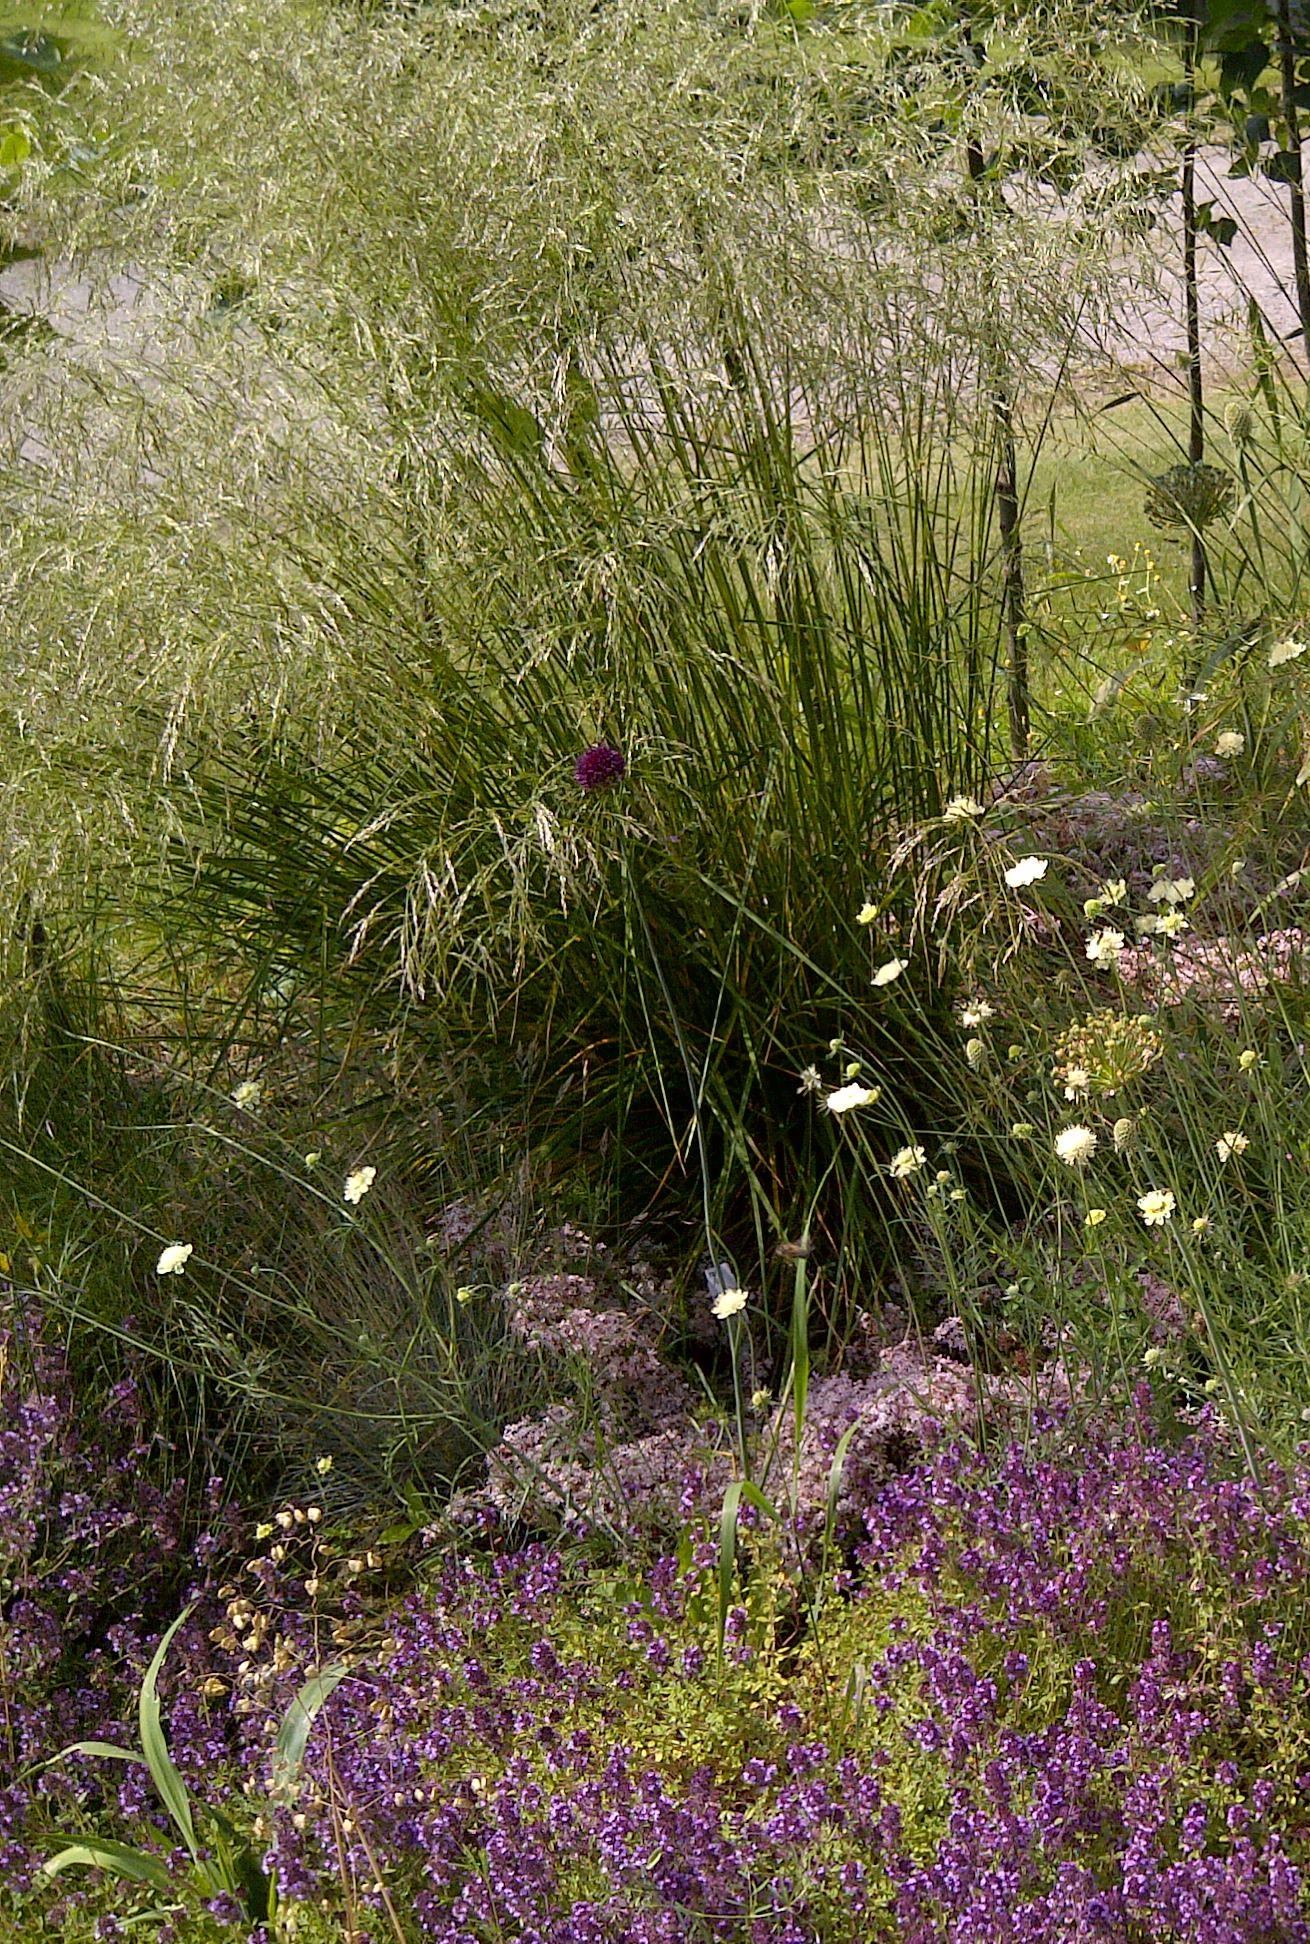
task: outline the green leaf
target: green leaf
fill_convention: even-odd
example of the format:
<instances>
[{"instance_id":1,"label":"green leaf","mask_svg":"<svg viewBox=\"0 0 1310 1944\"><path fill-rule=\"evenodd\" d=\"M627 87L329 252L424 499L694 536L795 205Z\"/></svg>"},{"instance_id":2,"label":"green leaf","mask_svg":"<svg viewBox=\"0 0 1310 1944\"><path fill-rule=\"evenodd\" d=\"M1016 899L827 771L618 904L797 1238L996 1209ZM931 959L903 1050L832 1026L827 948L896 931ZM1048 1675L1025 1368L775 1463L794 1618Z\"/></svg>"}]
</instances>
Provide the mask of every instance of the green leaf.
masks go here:
<instances>
[{"instance_id":1,"label":"green leaf","mask_svg":"<svg viewBox=\"0 0 1310 1944\"><path fill-rule=\"evenodd\" d=\"M747 1479L731 1482L726 1491L720 1521L718 1588L717 1655L721 1663L726 1631L726 1622L736 1561L737 1524L742 1500L751 1503L768 1518L775 1519L777 1515L774 1507L760 1489Z\"/></svg>"},{"instance_id":2,"label":"green leaf","mask_svg":"<svg viewBox=\"0 0 1310 1944\"><path fill-rule=\"evenodd\" d=\"M127 1880L149 1884L165 1894L173 1887L169 1872L162 1859L108 1839L89 1837L60 1851L42 1865L42 1874L54 1876L71 1867L87 1867L107 1869Z\"/></svg>"},{"instance_id":3,"label":"green leaf","mask_svg":"<svg viewBox=\"0 0 1310 1944\"><path fill-rule=\"evenodd\" d=\"M142 1752L95 1740L87 1740L70 1744L50 1760L57 1761L70 1754L83 1754L135 1763L144 1763Z\"/></svg>"},{"instance_id":4,"label":"green leaf","mask_svg":"<svg viewBox=\"0 0 1310 1944\"><path fill-rule=\"evenodd\" d=\"M312 1725L323 1704L349 1671L345 1665L334 1664L306 1681L291 1701L280 1725L277 1741L276 1779L281 1785L288 1786L297 1780Z\"/></svg>"},{"instance_id":5,"label":"green leaf","mask_svg":"<svg viewBox=\"0 0 1310 1944\"><path fill-rule=\"evenodd\" d=\"M171 1759L161 1722L157 1683L164 1659L175 1635L194 1609L194 1601L175 1620L164 1635L144 1678L139 1701L139 1719L142 1751L158 1793L194 1860L198 1860L198 1849L186 1786Z\"/></svg>"}]
</instances>

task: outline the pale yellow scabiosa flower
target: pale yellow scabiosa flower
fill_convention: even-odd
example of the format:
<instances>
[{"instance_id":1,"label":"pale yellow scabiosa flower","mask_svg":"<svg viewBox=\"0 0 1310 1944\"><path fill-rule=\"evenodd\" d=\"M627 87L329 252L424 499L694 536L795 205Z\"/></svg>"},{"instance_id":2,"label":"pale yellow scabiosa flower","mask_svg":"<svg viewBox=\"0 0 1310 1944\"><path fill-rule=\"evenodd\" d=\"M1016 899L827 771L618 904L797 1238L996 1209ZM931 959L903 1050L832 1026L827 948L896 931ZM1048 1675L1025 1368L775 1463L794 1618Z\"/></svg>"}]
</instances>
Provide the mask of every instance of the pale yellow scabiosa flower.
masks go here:
<instances>
[{"instance_id":1,"label":"pale yellow scabiosa flower","mask_svg":"<svg viewBox=\"0 0 1310 1944\"><path fill-rule=\"evenodd\" d=\"M305 1168L312 1170L320 1164L323 1158L322 1151L316 1149L308 1152L303 1156Z\"/></svg>"},{"instance_id":2,"label":"pale yellow scabiosa flower","mask_svg":"<svg viewBox=\"0 0 1310 1944\"><path fill-rule=\"evenodd\" d=\"M1214 751L1215 755L1221 758L1236 758L1244 752L1246 740L1242 733L1234 731L1224 731L1217 739Z\"/></svg>"},{"instance_id":3,"label":"pale yellow scabiosa flower","mask_svg":"<svg viewBox=\"0 0 1310 1944\"><path fill-rule=\"evenodd\" d=\"M1004 882L1010 889L1020 889L1031 885L1044 877L1048 869L1049 860L1034 856L1029 856L1017 862L1004 873Z\"/></svg>"},{"instance_id":4,"label":"pale yellow scabiosa flower","mask_svg":"<svg viewBox=\"0 0 1310 1944\"><path fill-rule=\"evenodd\" d=\"M1205 1235L1210 1231L1212 1225L1210 1216L1201 1215L1193 1219L1191 1226L1192 1233L1199 1238Z\"/></svg>"},{"instance_id":5,"label":"pale yellow scabiosa flower","mask_svg":"<svg viewBox=\"0 0 1310 1944\"><path fill-rule=\"evenodd\" d=\"M1112 905L1122 905L1127 898L1127 882L1121 878L1108 880L1103 887L1105 900Z\"/></svg>"},{"instance_id":6,"label":"pale yellow scabiosa flower","mask_svg":"<svg viewBox=\"0 0 1310 1944\"><path fill-rule=\"evenodd\" d=\"M1239 1071L1247 1072L1258 1065L1259 1057L1258 1053L1253 1049L1243 1049L1239 1055L1238 1064Z\"/></svg>"},{"instance_id":7,"label":"pale yellow scabiosa flower","mask_svg":"<svg viewBox=\"0 0 1310 1944\"><path fill-rule=\"evenodd\" d=\"M994 1016L994 1009L988 1002L980 1001L976 1005L966 1006L961 1013L961 1024L967 1030L976 1028L984 1024Z\"/></svg>"},{"instance_id":8,"label":"pale yellow scabiosa flower","mask_svg":"<svg viewBox=\"0 0 1310 1944\"><path fill-rule=\"evenodd\" d=\"M1107 927L1090 935L1086 945L1086 958L1101 969L1118 965L1119 955L1126 945L1125 935L1119 930Z\"/></svg>"},{"instance_id":9,"label":"pale yellow scabiosa flower","mask_svg":"<svg viewBox=\"0 0 1310 1944\"><path fill-rule=\"evenodd\" d=\"M748 1292L740 1288L730 1288L722 1291L711 1305L711 1314L718 1320L726 1320L739 1313L747 1306L749 1299Z\"/></svg>"},{"instance_id":10,"label":"pale yellow scabiosa flower","mask_svg":"<svg viewBox=\"0 0 1310 1944\"><path fill-rule=\"evenodd\" d=\"M1276 669L1302 656L1306 651L1306 644L1295 637L1289 637L1275 644L1269 651L1268 664L1271 669Z\"/></svg>"},{"instance_id":11,"label":"pale yellow scabiosa flower","mask_svg":"<svg viewBox=\"0 0 1310 1944\"><path fill-rule=\"evenodd\" d=\"M234 1105L239 1109L253 1111L259 1106L263 1092L263 1083L258 1079L249 1079L240 1083L233 1091L230 1097Z\"/></svg>"},{"instance_id":12,"label":"pale yellow scabiosa flower","mask_svg":"<svg viewBox=\"0 0 1310 1944\"><path fill-rule=\"evenodd\" d=\"M875 922L879 914L878 907L870 902L865 902L857 914L857 923L865 927Z\"/></svg>"},{"instance_id":13,"label":"pale yellow scabiosa flower","mask_svg":"<svg viewBox=\"0 0 1310 1944\"><path fill-rule=\"evenodd\" d=\"M1195 894L1195 882L1190 876L1172 880L1165 875L1156 879L1147 892L1148 901L1154 904L1164 903L1175 906L1192 898Z\"/></svg>"},{"instance_id":14,"label":"pale yellow scabiosa flower","mask_svg":"<svg viewBox=\"0 0 1310 1944\"><path fill-rule=\"evenodd\" d=\"M871 984L876 987L886 986L898 978L908 965L908 960L893 958L878 969L872 977Z\"/></svg>"},{"instance_id":15,"label":"pale yellow scabiosa flower","mask_svg":"<svg viewBox=\"0 0 1310 1944\"><path fill-rule=\"evenodd\" d=\"M325 1455L318 1458L315 1463L315 1470L321 1476L326 1476L333 1468L333 1459L331 1455Z\"/></svg>"},{"instance_id":16,"label":"pale yellow scabiosa flower","mask_svg":"<svg viewBox=\"0 0 1310 1944\"><path fill-rule=\"evenodd\" d=\"M888 1164L888 1170L892 1177L898 1179L907 1178L922 1169L926 1161L926 1154L924 1148L918 1145L911 1145L899 1149Z\"/></svg>"},{"instance_id":17,"label":"pale yellow scabiosa flower","mask_svg":"<svg viewBox=\"0 0 1310 1944\"><path fill-rule=\"evenodd\" d=\"M1090 1229L1098 1227L1108 1219L1108 1211L1102 1207L1089 1208L1084 1218L1084 1226Z\"/></svg>"},{"instance_id":18,"label":"pale yellow scabiosa flower","mask_svg":"<svg viewBox=\"0 0 1310 1944\"><path fill-rule=\"evenodd\" d=\"M1074 1066L1067 1069L1066 1082L1063 1092L1066 1099L1072 1101L1079 1099L1089 1091L1091 1086L1091 1073L1083 1067Z\"/></svg>"},{"instance_id":19,"label":"pale yellow scabiosa flower","mask_svg":"<svg viewBox=\"0 0 1310 1944\"><path fill-rule=\"evenodd\" d=\"M959 795L951 798L943 808L943 820L948 822L980 817L985 814L985 807L975 799L967 796Z\"/></svg>"},{"instance_id":20,"label":"pale yellow scabiosa flower","mask_svg":"<svg viewBox=\"0 0 1310 1944\"><path fill-rule=\"evenodd\" d=\"M158 1259L156 1266L156 1272L159 1276L180 1274L184 1273L185 1267L193 1253L193 1245L188 1244L174 1243L165 1247Z\"/></svg>"},{"instance_id":21,"label":"pale yellow scabiosa flower","mask_svg":"<svg viewBox=\"0 0 1310 1944\"><path fill-rule=\"evenodd\" d=\"M1156 918L1154 928L1157 934L1169 938L1177 937L1190 929L1190 923L1184 913L1176 908L1173 908Z\"/></svg>"},{"instance_id":22,"label":"pale yellow scabiosa flower","mask_svg":"<svg viewBox=\"0 0 1310 1944\"><path fill-rule=\"evenodd\" d=\"M358 1204L370 1190L376 1178L376 1168L372 1166L365 1166L351 1173L346 1179L343 1190L343 1197L348 1203Z\"/></svg>"},{"instance_id":23,"label":"pale yellow scabiosa flower","mask_svg":"<svg viewBox=\"0 0 1310 1944\"><path fill-rule=\"evenodd\" d=\"M1137 1199L1137 1207L1146 1226L1163 1226L1171 1219L1176 1209L1176 1201L1172 1190L1151 1189Z\"/></svg>"},{"instance_id":24,"label":"pale yellow scabiosa flower","mask_svg":"<svg viewBox=\"0 0 1310 1944\"><path fill-rule=\"evenodd\" d=\"M1083 1124L1074 1124L1064 1129L1057 1135L1054 1145L1055 1155L1069 1167L1081 1168L1089 1162L1098 1144L1098 1138L1093 1130Z\"/></svg>"},{"instance_id":25,"label":"pale yellow scabiosa flower","mask_svg":"<svg viewBox=\"0 0 1310 1944\"><path fill-rule=\"evenodd\" d=\"M873 1105L880 1098L881 1088L869 1087L853 1083L836 1090L826 1097L825 1107L834 1114L839 1115L856 1108Z\"/></svg>"},{"instance_id":26,"label":"pale yellow scabiosa flower","mask_svg":"<svg viewBox=\"0 0 1310 1944\"><path fill-rule=\"evenodd\" d=\"M1215 1143L1216 1152L1222 1163L1234 1157L1240 1157L1250 1146L1249 1138L1239 1131L1225 1131Z\"/></svg>"}]
</instances>

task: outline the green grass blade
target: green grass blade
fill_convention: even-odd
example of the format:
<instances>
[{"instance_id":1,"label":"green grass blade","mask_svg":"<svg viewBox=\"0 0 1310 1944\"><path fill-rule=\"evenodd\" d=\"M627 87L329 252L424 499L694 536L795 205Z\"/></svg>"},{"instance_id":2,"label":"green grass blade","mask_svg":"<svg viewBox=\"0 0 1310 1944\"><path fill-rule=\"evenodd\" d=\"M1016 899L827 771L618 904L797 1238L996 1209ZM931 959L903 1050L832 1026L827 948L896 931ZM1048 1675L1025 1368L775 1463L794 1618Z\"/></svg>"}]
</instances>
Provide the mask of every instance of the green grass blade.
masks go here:
<instances>
[{"instance_id":1,"label":"green grass blade","mask_svg":"<svg viewBox=\"0 0 1310 1944\"><path fill-rule=\"evenodd\" d=\"M198 1860L198 1849L186 1785L171 1759L162 1725L157 1688L158 1677L172 1640L193 1610L194 1603L180 1614L163 1636L143 1681L139 1705L139 1717L142 1751L158 1793L194 1860Z\"/></svg>"}]
</instances>

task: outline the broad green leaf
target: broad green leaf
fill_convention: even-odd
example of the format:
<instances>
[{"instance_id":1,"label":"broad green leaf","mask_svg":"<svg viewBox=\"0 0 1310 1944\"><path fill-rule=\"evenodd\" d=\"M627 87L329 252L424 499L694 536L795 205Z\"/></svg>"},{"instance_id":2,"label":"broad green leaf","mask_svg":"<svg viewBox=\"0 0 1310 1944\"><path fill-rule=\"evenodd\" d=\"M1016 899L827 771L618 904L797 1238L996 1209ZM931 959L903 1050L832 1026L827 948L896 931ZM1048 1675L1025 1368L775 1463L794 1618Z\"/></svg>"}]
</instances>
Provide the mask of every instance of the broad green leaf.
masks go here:
<instances>
[{"instance_id":1,"label":"broad green leaf","mask_svg":"<svg viewBox=\"0 0 1310 1944\"><path fill-rule=\"evenodd\" d=\"M128 1880L149 1884L159 1891L167 1893L172 1886L169 1872L162 1859L108 1839L89 1837L60 1851L42 1865L42 1873L53 1877L69 1867L87 1867L107 1869Z\"/></svg>"},{"instance_id":2,"label":"broad green leaf","mask_svg":"<svg viewBox=\"0 0 1310 1944\"><path fill-rule=\"evenodd\" d=\"M74 1742L65 1748L51 1761L57 1761L70 1754L82 1754L134 1763L144 1763L145 1757L138 1751L96 1740Z\"/></svg>"},{"instance_id":3,"label":"broad green leaf","mask_svg":"<svg viewBox=\"0 0 1310 1944\"><path fill-rule=\"evenodd\" d=\"M143 1680L139 1704L139 1719L142 1751L158 1793L194 1860L198 1860L198 1849L186 1786L171 1759L161 1722L157 1682L164 1659L175 1635L193 1611L194 1603L182 1612L165 1633Z\"/></svg>"},{"instance_id":4,"label":"broad green leaf","mask_svg":"<svg viewBox=\"0 0 1310 1944\"><path fill-rule=\"evenodd\" d=\"M717 1654L721 1663L726 1631L726 1622L736 1561L737 1526L742 1500L752 1504L768 1518L776 1519L775 1508L759 1488L746 1479L731 1482L726 1491L720 1521L719 1567L718 1580Z\"/></svg>"},{"instance_id":5,"label":"broad green leaf","mask_svg":"<svg viewBox=\"0 0 1310 1944\"><path fill-rule=\"evenodd\" d=\"M345 1665L334 1664L306 1681L289 1704L280 1727L277 1739L277 1773L279 1782L287 1786L297 1779L312 1725L323 1704L349 1671Z\"/></svg>"}]
</instances>

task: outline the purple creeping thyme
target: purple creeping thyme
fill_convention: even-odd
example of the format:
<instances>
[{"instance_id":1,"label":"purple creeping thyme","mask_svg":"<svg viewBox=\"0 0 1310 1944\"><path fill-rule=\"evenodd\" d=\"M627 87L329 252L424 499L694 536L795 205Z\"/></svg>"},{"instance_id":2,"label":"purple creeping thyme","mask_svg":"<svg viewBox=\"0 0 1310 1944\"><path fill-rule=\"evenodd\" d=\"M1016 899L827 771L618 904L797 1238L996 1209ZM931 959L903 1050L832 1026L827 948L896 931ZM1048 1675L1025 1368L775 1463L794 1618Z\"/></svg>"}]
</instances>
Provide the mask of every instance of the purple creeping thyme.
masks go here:
<instances>
[{"instance_id":1,"label":"purple creeping thyme","mask_svg":"<svg viewBox=\"0 0 1310 1944\"><path fill-rule=\"evenodd\" d=\"M957 1440L867 1487L861 1539L825 1596L821 1655L813 1653L804 1600L779 1565L768 1524L739 1536L751 1570L729 1612L725 1655L716 1653L718 1547L708 1516L644 1572L540 1544L497 1555L491 1526L479 1551L439 1550L411 1591L383 1605L343 1557L320 1564L315 1609L304 1593L313 1528L284 1532L225 1589L229 1625L182 1639L165 1704L175 1760L202 1800L265 1804L260 1832L285 1897L339 1904L342 1856L370 1938L390 1935L376 1876L434 1944L957 1944L1310 1944L1305 1875L1310 1839L1310 1672L1297 1625L1310 1577L1310 1467L1269 1473L1263 1497L1235 1473L1217 1423L1205 1422L1172 1448L1157 1441L1145 1393L1125 1420L1078 1430L1052 1419L1036 1437L987 1457ZM86 1468L64 1421L71 1402L52 1385L10 1398L0 1491L23 1524L28 1578L4 1617L26 1642L22 1695L28 1736L102 1733L116 1740L150 1630L113 1574L128 1512L176 1533L176 1507L132 1499L125 1474ZM80 1634L67 1594L42 1584L52 1514L97 1537L78 1571L110 1575L109 1650ZM340 1653L352 1664L315 1724L298 1793L276 1793L271 1752L276 1723L309 1669ZM27 1821L45 1807L30 1778L0 1799L13 1879L31 1869ZM38 1683L68 1626L87 1680L62 1710ZM129 1841L158 1828L134 1771L110 1785ZM618 1335L612 1346L640 1386L645 1361Z\"/></svg>"}]
</instances>

